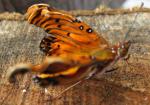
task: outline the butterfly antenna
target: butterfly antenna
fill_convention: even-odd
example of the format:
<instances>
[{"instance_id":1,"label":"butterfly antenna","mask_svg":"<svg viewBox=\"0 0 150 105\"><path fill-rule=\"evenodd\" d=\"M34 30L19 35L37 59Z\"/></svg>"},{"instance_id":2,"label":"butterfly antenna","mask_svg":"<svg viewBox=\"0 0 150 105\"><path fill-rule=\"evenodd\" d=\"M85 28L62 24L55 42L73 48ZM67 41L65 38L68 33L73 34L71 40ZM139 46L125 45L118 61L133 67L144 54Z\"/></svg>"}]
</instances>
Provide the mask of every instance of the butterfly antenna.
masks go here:
<instances>
[{"instance_id":1,"label":"butterfly antenna","mask_svg":"<svg viewBox=\"0 0 150 105\"><path fill-rule=\"evenodd\" d=\"M57 99L61 98L61 95L70 89L79 84L84 80L81 80L75 83L63 90L63 91L53 98L54 100Z\"/></svg>"},{"instance_id":2,"label":"butterfly antenna","mask_svg":"<svg viewBox=\"0 0 150 105\"><path fill-rule=\"evenodd\" d=\"M131 25L124 38L123 42L125 42L129 34L132 30L136 20L138 15L140 14L137 13ZM139 9L143 7L144 5L144 3L142 1L140 8Z\"/></svg>"}]
</instances>

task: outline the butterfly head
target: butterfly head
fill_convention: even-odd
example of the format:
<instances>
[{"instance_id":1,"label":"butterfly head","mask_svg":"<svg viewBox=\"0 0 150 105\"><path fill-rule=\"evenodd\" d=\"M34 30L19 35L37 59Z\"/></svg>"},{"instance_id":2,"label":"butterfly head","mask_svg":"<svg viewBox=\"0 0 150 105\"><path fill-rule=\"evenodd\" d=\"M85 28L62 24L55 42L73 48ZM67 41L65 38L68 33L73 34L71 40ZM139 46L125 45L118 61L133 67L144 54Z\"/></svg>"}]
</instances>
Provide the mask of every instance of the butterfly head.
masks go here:
<instances>
[{"instance_id":1,"label":"butterfly head","mask_svg":"<svg viewBox=\"0 0 150 105\"><path fill-rule=\"evenodd\" d=\"M122 58L124 58L127 54L131 44L131 41L125 41L127 42L118 43L118 45L116 45L113 47L112 48L112 53L115 53L117 57Z\"/></svg>"}]
</instances>

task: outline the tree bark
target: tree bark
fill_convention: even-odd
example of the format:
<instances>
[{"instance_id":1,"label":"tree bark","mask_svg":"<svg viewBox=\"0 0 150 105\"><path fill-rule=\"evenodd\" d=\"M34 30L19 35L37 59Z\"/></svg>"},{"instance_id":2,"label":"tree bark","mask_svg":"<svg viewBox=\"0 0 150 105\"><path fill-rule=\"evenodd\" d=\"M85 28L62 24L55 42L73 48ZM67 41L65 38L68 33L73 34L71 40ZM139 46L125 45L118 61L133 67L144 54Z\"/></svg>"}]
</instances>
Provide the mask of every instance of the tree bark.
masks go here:
<instances>
[{"instance_id":1,"label":"tree bark","mask_svg":"<svg viewBox=\"0 0 150 105\"><path fill-rule=\"evenodd\" d=\"M42 29L35 26L31 25L26 21L21 19L23 15L15 15L10 13L9 15L13 15L7 18L8 15L2 14L0 18L0 56L0 105L148 105L150 102L150 75L149 77L150 71L150 12L134 12L136 13L124 14L102 15L101 14L93 16L77 16L82 20L87 23L93 28L111 44L115 44L122 41L130 27L133 23L132 31L129 33L127 38L133 41L132 45L129 51L130 57L128 66L124 61L120 61L114 66L118 67L118 70L103 75L103 77L96 76L92 79L88 80L81 84L76 86L64 93L60 99L55 100L51 100L53 96L55 96L61 92L61 91L67 87L63 86L58 86L54 87L49 85L48 90L49 94L45 93L45 89L34 84L31 79L33 74L32 73L28 73L24 75L18 75L17 81L14 85L7 82L6 73L9 72L8 69L9 67L22 62L30 62L34 64L42 63L44 56L39 49L39 44L41 40L47 33ZM135 22L133 22L136 14L138 14ZM19 19L15 17L20 16Z\"/></svg>"}]
</instances>

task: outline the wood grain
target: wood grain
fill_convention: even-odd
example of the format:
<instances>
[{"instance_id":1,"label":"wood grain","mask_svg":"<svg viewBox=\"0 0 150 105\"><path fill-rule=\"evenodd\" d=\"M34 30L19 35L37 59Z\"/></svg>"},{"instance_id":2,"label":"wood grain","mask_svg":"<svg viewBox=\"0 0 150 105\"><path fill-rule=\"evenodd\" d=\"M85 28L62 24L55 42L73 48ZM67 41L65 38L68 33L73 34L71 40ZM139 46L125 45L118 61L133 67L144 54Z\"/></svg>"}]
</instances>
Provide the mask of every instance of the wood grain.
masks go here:
<instances>
[{"instance_id":1,"label":"wood grain","mask_svg":"<svg viewBox=\"0 0 150 105\"><path fill-rule=\"evenodd\" d=\"M7 82L6 73L9 72L8 69L9 67L21 62L29 62L37 64L43 61L44 55L40 52L39 48L39 44L41 40L46 34L43 30L35 26L28 24L26 21L8 20L4 18L0 21L0 105L148 105L150 102L150 75L149 77L150 71L150 36L150 13L146 13L138 13L138 17L134 23L132 32L128 35L128 39L130 39L134 42L131 47L129 52L131 55L129 62L130 64L128 65L123 61L118 62L115 66L119 67L119 69L110 73L102 75L104 76L99 78L99 75L81 84L76 86L63 94L61 98L56 100L51 100L51 98L60 93L67 86L59 86L55 87L49 86L48 88L49 94L45 93L45 89L40 87L33 83L31 78L34 74L29 73L24 75L18 75L17 81L14 85ZM104 37L112 44L122 41L125 35L129 28L132 23L136 13L131 14L125 14L107 15L85 16L77 16L81 19L90 25Z\"/></svg>"}]
</instances>

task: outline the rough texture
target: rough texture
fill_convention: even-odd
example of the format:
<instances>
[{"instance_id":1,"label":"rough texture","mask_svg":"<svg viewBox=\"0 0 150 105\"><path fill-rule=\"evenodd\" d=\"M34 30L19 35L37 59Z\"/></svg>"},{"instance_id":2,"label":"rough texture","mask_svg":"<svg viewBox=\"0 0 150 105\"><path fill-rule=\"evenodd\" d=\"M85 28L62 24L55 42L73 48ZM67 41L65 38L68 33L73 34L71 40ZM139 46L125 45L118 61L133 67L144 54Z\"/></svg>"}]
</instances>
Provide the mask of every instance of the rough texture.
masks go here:
<instances>
[{"instance_id":1,"label":"rough texture","mask_svg":"<svg viewBox=\"0 0 150 105\"><path fill-rule=\"evenodd\" d=\"M31 81L32 74L29 73L22 76L19 75L16 84L10 84L7 82L6 73L9 67L21 62L30 62L35 64L40 63L44 59L44 55L40 52L39 48L39 44L42 38L46 33L41 29L29 24L25 21L15 21L10 19L6 20L4 19L0 21L0 105L149 105L150 103L150 70L150 39L150 13L138 13L138 16L134 24L132 32L128 35L128 39L130 39L134 41L129 52L131 56L129 60L129 66L123 61L118 62L115 66L119 67L119 69L110 73L106 74L102 77L97 76L81 84L76 86L63 94L61 98L56 100L51 100L52 97L60 93L65 87L61 86L53 87L51 86L48 88L49 94L45 93L45 89L38 86ZM132 23L136 13L131 14L106 15L86 16L80 16L78 17L87 23L97 31L111 43L109 44L116 43L122 41L125 35Z\"/></svg>"}]
</instances>

